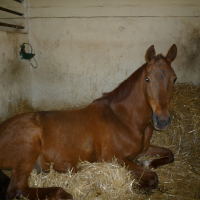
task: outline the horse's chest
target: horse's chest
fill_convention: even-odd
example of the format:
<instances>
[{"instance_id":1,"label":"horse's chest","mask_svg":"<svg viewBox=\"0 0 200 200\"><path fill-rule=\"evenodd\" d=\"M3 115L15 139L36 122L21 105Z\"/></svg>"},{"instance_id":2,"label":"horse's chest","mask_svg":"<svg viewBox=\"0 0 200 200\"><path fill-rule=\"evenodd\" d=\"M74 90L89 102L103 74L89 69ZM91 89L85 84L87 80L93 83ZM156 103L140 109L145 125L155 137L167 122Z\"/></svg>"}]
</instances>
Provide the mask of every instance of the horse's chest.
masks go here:
<instances>
[{"instance_id":1,"label":"horse's chest","mask_svg":"<svg viewBox=\"0 0 200 200\"><path fill-rule=\"evenodd\" d=\"M111 152L112 156L121 157L121 158L125 157L133 159L134 158L142 151L143 147L143 140L142 136L138 135L129 133L131 132L124 132L124 133L116 135L111 139L113 140L108 141L106 145L104 143L105 150L106 148L105 155L109 156L108 152Z\"/></svg>"},{"instance_id":2,"label":"horse's chest","mask_svg":"<svg viewBox=\"0 0 200 200\"><path fill-rule=\"evenodd\" d=\"M130 139L129 143L128 141L126 145L125 144L124 152L123 150L124 157L129 157L131 159L135 158L135 156L136 158L138 154L140 154L143 148L143 143L142 138L133 138L135 139Z\"/></svg>"}]
</instances>

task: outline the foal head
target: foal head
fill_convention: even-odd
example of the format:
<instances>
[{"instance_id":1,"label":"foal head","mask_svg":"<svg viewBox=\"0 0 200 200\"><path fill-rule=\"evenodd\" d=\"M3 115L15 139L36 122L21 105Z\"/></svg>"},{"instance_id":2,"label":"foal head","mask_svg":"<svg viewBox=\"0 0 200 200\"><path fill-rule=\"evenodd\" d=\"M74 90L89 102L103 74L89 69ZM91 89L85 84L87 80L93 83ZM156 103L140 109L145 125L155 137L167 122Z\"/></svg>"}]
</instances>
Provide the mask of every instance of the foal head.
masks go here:
<instances>
[{"instance_id":1,"label":"foal head","mask_svg":"<svg viewBox=\"0 0 200 200\"><path fill-rule=\"evenodd\" d=\"M147 65L145 69L145 92L146 100L153 112L153 124L155 129L160 130L165 130L168 126L170 124L171 120L169 109L170 101L172 97L173 93L173 88L177 78L175 73L171 66L171 63L175 58L177 54L177 48L175 44L170 48L165 58L164 56L160 54L156 56L154 46L152 45L147 51L146 55Z\"/></svg>"}]
</instances>

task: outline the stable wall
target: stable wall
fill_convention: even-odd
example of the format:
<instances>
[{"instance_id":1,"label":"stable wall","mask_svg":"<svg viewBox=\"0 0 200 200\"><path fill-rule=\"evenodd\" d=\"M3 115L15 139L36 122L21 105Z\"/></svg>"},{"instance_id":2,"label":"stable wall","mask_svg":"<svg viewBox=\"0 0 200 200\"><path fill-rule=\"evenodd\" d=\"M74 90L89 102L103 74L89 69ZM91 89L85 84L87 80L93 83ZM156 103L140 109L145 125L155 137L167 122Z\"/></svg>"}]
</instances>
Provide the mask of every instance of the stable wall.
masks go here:
<instances>
[{"instance_id":1,"label":"stable wall","mask_svg":"<svg viewBox=\"0 0 200 200\"><path fill-rule=\"evenodd\" d=\"M101 96L102 92L107 92L113 89L139 67L145 62L144 56L147 49L151 44L155 45L156 52L166 54L171 45L175 43L178 48L178 55L173 64L179 82L192 82L199 85L200 79L200 58L199 54L200 50L200 1L196 0L172 0L174 1L156 0L132 1L128 0L122 1L100 0L95 1L61 0L57 1L51 0L29 0L28 8L30 29L29 36L29 41L34 47L36 53L36 57L39 66L36 70L32 70L33 92L33 102L34 106L44 110L66 108L74 106L84 105Z\"/></svg>"},{"instance_id":2,"label":"stable wall","mask_svg":"<svg viewBox=\"0 0 200 200\"><path fill-rule=\"evenodd\" d=\"M13 14L2 11L0 11L0 22L17 25L26 26L25 30L17 30L12 28L4 27L0 26L0 92L0 122L12 116L16 111L21 103L21 102L26 101L30 104L32 104L32 93L31 70L29 61L21 60L19 56L20 44L28 42L28 35L23 33L28 31L28 26L26 17L19 17ZM1 0L0 6L6 8L14 10L26 14L26 1L22 4L16 2L12 0Z\"/></svg>"},{"instance_id":3,"label":"stable wall","mask_svg":"<svg viewBox=\"0 0 200 200\"><path fill-rule=\"evenodd\" d=\"M21 100L27 99L35 108L43 110L59 109L75 107L86 105L95 99L101 96L102 92L107 92L112 90L121 82L145 62L144 56L147 49L151 44L155 45L156 52L166 54L171 45L175 43L178 48L178 55L176 59L172 64L180 82L192 82L195 84L200 84L200 58L199 54L200 50L200 0L171 0L167 1L163 0L123 0L125 1L117 0L87 0L83 1L75 0L25 0L22 6L10 0L2 0L5 7L26 13L27 19L10 15L0 14L1 21L22 25L26 25L25 34L10 33L2 32L0 35L4 48L1 48L0 62L2 72L7 69L6 76L2 76L2 82L1 86L3 91L0 98L2 99L0 107L3 111L3 116L7 116L11 115L13 109L18 103ZM33 47L38 65L38 69L33 69L27 61L20 60L18 55L19 47L22 43L28 41ZM16 74L10 70L11 66L16 66ZM6 88L2 85L10 85Z\"/></svg>"},{"instance_id":4,"label":"stable wall","mask_svg":"<svg viewBox=\"0 0 200 200\"><path fill-rule=\"evenodd\" d=\"M19 105L22 101L27 100L31 105L32 94L31 75L29 66L29 62L24 61L19 58L19 47L23 42L27 42L27 35L25 34L10 32L0 31L0 45L1 43L0 53L0 108L1 112L0 117L0 121L4 120L9 117L12 116L15 111Z\"/></svg>"}]
</instances>

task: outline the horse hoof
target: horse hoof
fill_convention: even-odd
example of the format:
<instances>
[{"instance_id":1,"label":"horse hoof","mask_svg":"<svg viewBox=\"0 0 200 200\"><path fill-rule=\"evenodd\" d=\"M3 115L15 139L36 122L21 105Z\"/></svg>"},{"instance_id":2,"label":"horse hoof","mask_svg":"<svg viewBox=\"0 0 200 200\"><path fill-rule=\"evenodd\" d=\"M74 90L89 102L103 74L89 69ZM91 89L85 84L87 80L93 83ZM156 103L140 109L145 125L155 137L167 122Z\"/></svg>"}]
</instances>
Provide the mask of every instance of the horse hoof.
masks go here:
<instances>
[{"instance_id":1,"label":"horse hoof","mask_svg":"<svg viewBox=\"0 0 200 200\"><path fill-rule=\"evenodd\" d=\"M140 184L139 189L156 189L158 186L159 181L158 178L157 174L153 172L150 173L145 176L144 174L144 177L142 177L139 183Z\"/></svg>"},{"instance_id":2,"label":"horse hoof","mask_svg":"<svg viewBox=\"0 0 200 200\"><path fill-rule=\"evenodd\" d=\"M56 199L71 200L73 200L73 196L70 194L66 192L61 188L58 188L57 192L56 193Z\"/></svg>"},{"instance_id":3,"label":"horse hoof","mask_svg":"<svg viewBox=\"0 0 200 200\"><path fill-rule=\"evenodd\" d=\"M154 175L154 177L153 175L149 181L149 185L150 189L156 189L158 187L158 183L159 183L157 174Z\"/></svg>"}]
</instances>

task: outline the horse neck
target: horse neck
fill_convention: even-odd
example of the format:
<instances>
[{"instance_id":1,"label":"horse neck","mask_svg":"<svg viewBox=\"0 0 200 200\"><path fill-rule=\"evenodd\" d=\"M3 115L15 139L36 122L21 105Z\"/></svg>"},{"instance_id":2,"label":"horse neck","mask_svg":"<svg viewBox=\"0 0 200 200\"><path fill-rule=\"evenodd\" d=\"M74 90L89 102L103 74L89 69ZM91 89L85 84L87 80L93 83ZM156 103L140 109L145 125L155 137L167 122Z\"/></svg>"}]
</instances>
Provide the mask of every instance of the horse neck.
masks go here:
<instances>
[{"instance_id":1,"label":"horse neck","mask_svg":"<svg viewBox=\"0 0 200 200\"><path fill-rule=\"evenodd\" d=\"M145 93L144 94L145 79L144 70L138 79L138 80L134 82L132 89L129 95L124 99L119 102L112 102L111 104L111 108L120 119L131 128L136 128L136 126L140 127L141 129L145 129L149 123L151 119L152 115L152 111L146 100Z\"/></svg>"}]
</instances>

